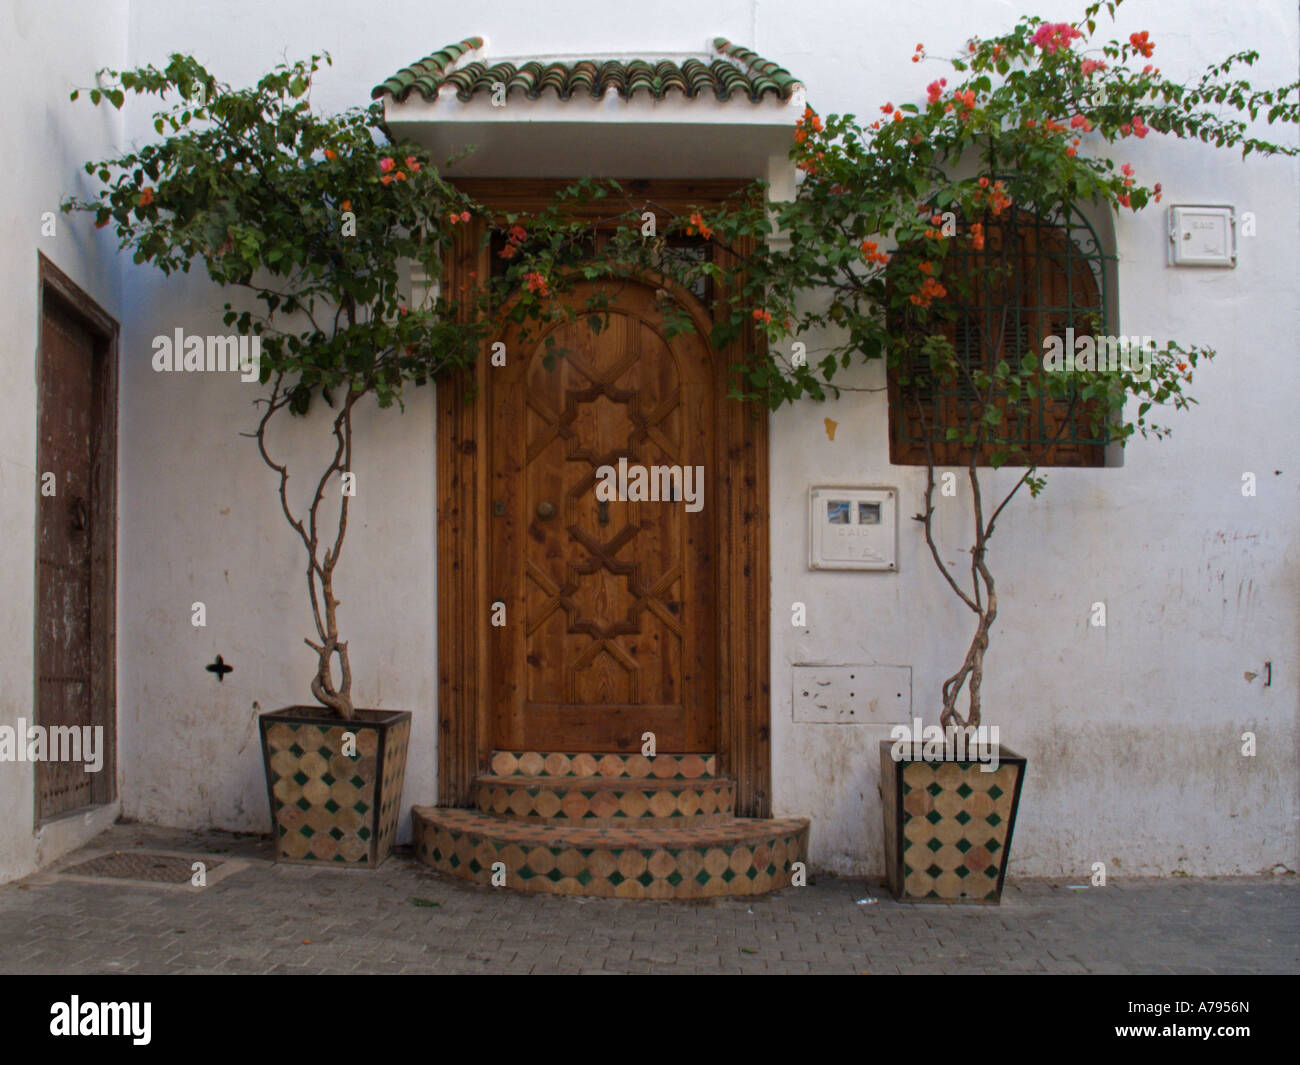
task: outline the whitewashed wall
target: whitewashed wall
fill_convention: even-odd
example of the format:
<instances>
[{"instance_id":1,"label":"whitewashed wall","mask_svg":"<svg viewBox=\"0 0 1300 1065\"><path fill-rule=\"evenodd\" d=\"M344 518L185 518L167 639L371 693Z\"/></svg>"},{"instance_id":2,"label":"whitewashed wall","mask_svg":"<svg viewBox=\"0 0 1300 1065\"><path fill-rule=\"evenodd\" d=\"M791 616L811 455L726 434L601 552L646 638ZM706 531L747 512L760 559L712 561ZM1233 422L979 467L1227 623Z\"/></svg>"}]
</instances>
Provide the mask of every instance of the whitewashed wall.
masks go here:
<instances>
[{"instance_id":1,"label":"whitewashed wall","mask_svg":"<svg viewBox=\"0 0 1300 1065\"><path fill-rule=\"evenodd\" d=\"M1221 356L1196 382L1201 407L1177 418L1173 440L1131 446L1121 469L1051 472L1047 496L1005 515L991 553L1003 600L985 688L986 717L1030 762L1012 871L1021 874L1081 873L1102 859L1114 874L1254 872L1299 861L1296 477L1297 166L1287 161L1259 162L1152 137L1123 149L1141 172L1164 182L1165 202L1226 202L1259 215L1259 236L1243 241L1237 271L1175 271L1164 266L1162 209L1118 222L1120 330L1213 344ZM919 97L934 68L907 62L917 41L939 54L1008 25L1021 5L993 3L895 5L774 0L711 4L666 0L648 20L639 9L495 0L476 6L401 0L364 8L331 0L271 5L252 0L181 4L138 0L91 7L98 28L68 47L65 20L23 3L31 27L0 79L26 102L19 134L42 169L23 172L22 212L5 214L3 323L19 372L0 434L6 586L14 589L0 652L3 721L30 705L34 298L38 206L69 188L79 160L119 135L110 121L65 104L65 84L108 62L160 62L172 51L192 51L227 81L246 83L280 60L326 48L336 59L312 96L321 109L364 102L376 81L447 42L482 33L496 55L699 50L721 33L801 75L815 108L870 116L881 103ZM273 478L238 431L251 427L251 385L150 372L150 339L161 332L218 330L221 299L196 278L170 279L126 265L120 284L95 271L93 228L83 218L61 263L123 320L119 646L120 779L126 815L173 825L262 830L269 826L253 711L303 701L312 665L299 553L275 506ZM962 657L970 623L935 571L913 522L923 482L918 472L888 466L884 399L864 393L831 405L787 408L772 418L773 779L776 813L811 815L813 862L841 872L881 872L875 726L793 723L791 689L796 662L910 665L917 713L933 722L939 683ZM358 436L359 493L342 573L343 627L351 642L359 705L412 709L416 717L404 804L435 799L434 419L431 393L414 394L405 415L386 412ZM1151 29L1163 70L1184 75L1246 43L1264 49L1257 84L1294 78L1298 18L1289 2L1255 8L1246 38L1234 14L1214 4L1161 1L1126 14L1117 32ZM807 568L807 487L820 484L896 484L902 492L898 575L809 572ZM30 834L0 826L0 877L21 875L35 859ZM0 766L3 810L31 811L31 777ZM146 110L128 108L127 137L150 136ZM220 685L202 667L220 652L236 669ZM1089 605L1106 601L1109 626L1089 628ZM1253 728L1260 754L1242 759L1239 735ZM1258 474L1259 496L1241 497L1242 472ZM207 628L190 626L192 602L207 603ZM807 627L789 625L792 602L808 605ZM1273 687L1243 678L1273 662ZM833 442L822 427L826 416L840 423ZM1072 19L1076 4L1043 13ZM303 443L285 453L311 458Z\"/></svg>"},{"instance_id":2,"label":"whitewashed wall","mask_svg":"<svg viewBox=\"0 0 1300 1065\"><path fill-rule=\"evenodd\" d=\"M64 195L91 193L90 181L79 166L89 154L106 152L121 137L122 121L117 112L68 103L68 95L75 86L93 84L93 71L102 66L123 64L126 53L126 3L116 0L91 5L62 0L12 0L0 9L0 136L8 154L0 223L0 348L3 352L4 388L0 395L0 672L0 725L14 726L19 717L30 720L33 700L34 562L36 524L36 383L39 322L38 253L44 253L109 313L120 319L120 283L113 240L106 234L70 220L57 209ZM24 875L79 841L105 817L87 827L84 817L65 820L41 833L34 832L34 776L32 763L0 763L0 880ZM42 236L42 214L55 212L55 234Z\"/></svg>"}]
</instances>

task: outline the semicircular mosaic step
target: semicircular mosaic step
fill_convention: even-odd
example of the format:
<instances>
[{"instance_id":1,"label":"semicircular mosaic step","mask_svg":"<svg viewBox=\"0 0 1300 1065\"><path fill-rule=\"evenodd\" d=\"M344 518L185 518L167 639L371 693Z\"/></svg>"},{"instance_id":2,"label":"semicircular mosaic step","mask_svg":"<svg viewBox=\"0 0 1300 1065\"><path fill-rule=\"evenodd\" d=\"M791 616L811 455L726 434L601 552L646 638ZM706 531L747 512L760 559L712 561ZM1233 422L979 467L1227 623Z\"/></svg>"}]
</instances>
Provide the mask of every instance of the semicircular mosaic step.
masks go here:
<instances>
[{"instance_id":1,"label":"semicircular mosaic step","mask_svg":"<svg viewBox=\"0 0 1300 1065\"><path fill-rule=\"evenodd\" d=\"M484 776L475 781L475 806L481 813L545 824L580 824L586 827L618 827L633 824L643 827L675 827L723 823L734 816L734 782L725 778L668 779L616 777Z\"/></svg>"},{"instance_id":2,"label":"semicircular mosaic step","mask_svg":"<svg viewBox=\"0 0 1300 1065\"><path fill-rule=\"evenodd\" d=\"M734 817L734 782L716 775L716 758L709 754L643 756L496 751L489 762L491 773L476 780L476 810L416 806L412 811L417 857L435 871L469 881L531 892L629 898L678 899L761 895L790 885L794 863L807 861L809 821L801 818L747 819Z\"/></svg>"}]
</instances>

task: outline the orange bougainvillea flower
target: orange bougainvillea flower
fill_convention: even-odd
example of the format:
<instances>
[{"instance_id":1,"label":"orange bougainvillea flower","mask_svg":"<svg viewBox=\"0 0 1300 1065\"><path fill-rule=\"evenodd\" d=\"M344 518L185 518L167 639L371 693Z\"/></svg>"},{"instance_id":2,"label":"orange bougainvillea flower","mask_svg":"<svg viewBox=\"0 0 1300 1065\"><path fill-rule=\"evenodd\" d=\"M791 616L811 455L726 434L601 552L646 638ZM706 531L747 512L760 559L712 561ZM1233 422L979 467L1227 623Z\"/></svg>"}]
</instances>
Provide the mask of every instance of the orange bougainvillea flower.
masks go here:
<instances>
[{"instance_id":1,"label":"orange bougainvillea flower","mask_svg":"<svg viewBox=\"0 0 1300 1065\"><path fill-rule=\"evenodd\" d=\"M932 277L927 277L923 282L919 291L909 295L909 300L917 306L930 306L935 299L941 299L947 295L947 289Z\"/></svg>"},{"instance_id":2,"label":"orange bougainvillea flower","mask_svg":"<svg viewBox=\"0 0 1300 1065\"><path fill-rule=\"evenodd\" d=\"M1138 33L1131 34L1129 39L1132 46L1145 57L1150 57L1154 50L1154 43L1149 40L1149 35L1148 31L1142 31Z\"/></svg>"},{"instance_id":3,"label":"orange bougainvillea flower","mask_svg":"<svg viewBox=\"0 0 1300 1065\"><path fill-rule=\"evenodd\" d=\"M754 310L752 313L754 320L766 323L770 322L772 317L771 313L760 308Z\"/></svg>"},{"instance_id":4,"label":"orange bougainvillea flower","mask_svg":"<svg viewBox=\"0 0 1300 1065\"><path fill-rule=\"evenodd\" d=\"M333 150L327 147L323 152L325 158L332 161L337 159L337 153Z\"/></svg>"},{"instance_id":5,"label":"orange bougainvillea flower","mask_svg":"<svg viewBox=\"0 0 1300 1065\"><path fill-rule=\"evenodd\" d=\"M408 169L414 172L418 172L420 169L420 164L414 156L408 156L404 159Z\"/></svg>"},{"instance_id":6,"label":"orange bougainvillea flower","mask_svg":"<svg viewBox=\"0 0 1300 1065\"><path fill-rule=\"evenodd\" d=\"M395 180L402 181L407 180L406 174L402 171L397 171L393 176Z\"/></svg>"},{"instance_id":7,"label":"orange bougainvillea flower","mask_svg":"<svg viewBox=\"0 0 1300 1065\"><path fill-rule=\"evenodd\" d=\"M918 270L925 275L931 275L933 272L933 264L927 261L919 264Z\"/></svg>"},{"instance_id":8,"label":"orange bougainvillea flower","mask_svg":"<svg viewBox=\"0 0 1300 1065\"><path fill-rule=\"evenodd\" d=\"M530 292L544 296L549 295L549 285L546 278L540 273L535 271L526 273L524 277Z\"/></svg>"},{"instance_id":9,"label":"orange bougainvillea flower","mask_svg":"<svg viewBox=\"0 0 1300 1065\"><path fill-rule=\"evenodd\" d=\"M521 243L526 240L527 234L525 228L520 225L516 224L511 226L508 235L509 240L514 243Z\"/></svg>"},{"instance_id":10,"label":"orange bougainvillea flower","mask_svg":"<svg viewBox=\"0 0 1300 1065\"><path fill-rule=\"evenodd\" d=\"M978 183L981 188L987 188L989 184L989 179L986 177L979 177Z\"/></svg>"},{"instance_id":11,"label":"orange bougainvillea flower","mask_svg":"<svg viewBox=\"0 0 1300 1065\"><path fill-rule=\"evenodd\" d=\"M705 222L700 212L695 212L690 215L686 231L688 235L695 235L698 231L698 234L707 240L711 238L713 231Z\"/></svg>"},{"instance_id":12,"label":"orange bougainvillea flower","mask_svg":"<svg viewBox=\"0 0 1300 1065\"><path fill-rule=\"evenodd\" d=\"M341 205L341 209L346 212L351 211L351 205L350 200L344 200Z\"/></svg>"},{"instance_id":13,"label":"orange bougainvillea flower","mask_svg":"<svg viewBox=\"0 0 1300 1065\"><path fill-rule=\"evenodd\" d=\"M386 175L380 178L381 184L385 185L389 185L395 179L390 175Z\"/></svg>"},{"instance_id":14,"label":"orange bougainvillea flower","mask_svg":"<svg viewBox=\"0 0 1300 1065\"><path fill-rule=\"evenodd\" d=\"M153 203L154 197L154 193L151 187L146 187L141 190L139 200L140 206L147 206Z\"/></svg>"}]
</instances>

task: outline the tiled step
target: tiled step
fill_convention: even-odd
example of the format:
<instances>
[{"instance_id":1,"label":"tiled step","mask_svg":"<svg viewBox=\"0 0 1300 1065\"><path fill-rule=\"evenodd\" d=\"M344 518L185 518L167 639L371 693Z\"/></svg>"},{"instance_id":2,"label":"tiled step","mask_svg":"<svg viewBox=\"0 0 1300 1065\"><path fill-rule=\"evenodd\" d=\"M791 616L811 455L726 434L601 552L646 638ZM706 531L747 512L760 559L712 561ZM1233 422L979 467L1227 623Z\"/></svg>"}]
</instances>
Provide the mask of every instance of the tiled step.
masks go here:
<instances>
[{"instance_id":1,"label":"tiled step","mask_svg":"<svg viewBox=\"0 0 1300 1065\"><path fill-rule=\"evenodd\" d=\"M578 777L615 777L639 779L700 779L716 776L716 756L710 753L698 754L664 754L648 757L639 754L571 754L528 751L499 751L494 751L489 762L491 773L499 777L521 776Z\"/></svg>"},{"instance_id":2,"label":"tiled step","mask_svg":"<svg viewBox=\"0 0 1300 1065\"><path fill-rule=\"evenodd\" d=\"M475 805L481 813L536 823L590 827L676 827L719 824L731 818L734 812L734 784L730 779L717 777L671 778L615 776L515 776L482 776L475 781Z\"/></svg>"},{"instance_id":3,"label":"tiled step","mask_svg":"<svg viewBox=\"0 0 1300 1065\"><path fill-rule=\"evenodd\" d=\"M792 863L806 860L809 822L805 819L730 819L720 824L674 828L652 827L601 828L543 824L488 815L478 811L417 806L412 810L418 859L440 872L485 885L491 884L494 863L503 863L507 887L518 891L613 897L671 899L758 895L790 885Z\"/></svg>"}]
</instances>

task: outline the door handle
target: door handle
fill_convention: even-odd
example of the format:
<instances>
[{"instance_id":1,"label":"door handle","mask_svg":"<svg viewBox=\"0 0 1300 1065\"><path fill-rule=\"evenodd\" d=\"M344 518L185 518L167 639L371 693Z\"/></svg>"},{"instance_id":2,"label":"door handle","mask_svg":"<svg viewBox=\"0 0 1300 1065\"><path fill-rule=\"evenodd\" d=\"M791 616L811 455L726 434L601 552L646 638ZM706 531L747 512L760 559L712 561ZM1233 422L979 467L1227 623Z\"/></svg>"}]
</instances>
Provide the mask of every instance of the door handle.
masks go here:
<instances>
[{"instance_id":1,"label":"door handle","mask_svg":"<svg viewBox=\"0 0 1300 1065\"><path fill-rule=\"evenodd\" d=\"M536 511L538 518L544 521L553 518L556 512L556 507L554 503L548 501L544 501L537 506Z\"/></svg>"},{"instance_id":2,"label":"door handle","mask_svg":"<svg viewBox=\"0 0 1300 1065\"><path fill-rule=\"evenodd\" d=\"M610 519L609 514L609 505L608 501L598 501L597 506L597 518L600 525L607 525Z\"/></svg>"}]
</instances>

